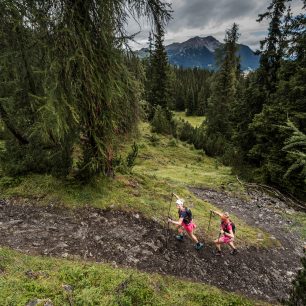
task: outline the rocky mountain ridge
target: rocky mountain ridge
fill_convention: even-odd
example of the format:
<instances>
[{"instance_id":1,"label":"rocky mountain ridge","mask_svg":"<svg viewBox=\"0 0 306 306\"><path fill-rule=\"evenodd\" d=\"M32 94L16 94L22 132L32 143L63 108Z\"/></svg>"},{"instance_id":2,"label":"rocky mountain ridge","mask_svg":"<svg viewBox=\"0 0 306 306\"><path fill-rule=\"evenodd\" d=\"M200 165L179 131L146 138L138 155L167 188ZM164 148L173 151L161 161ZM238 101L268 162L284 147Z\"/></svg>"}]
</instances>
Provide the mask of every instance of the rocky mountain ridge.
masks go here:
<instances>
[{"instance_id":1,"label":"rocky mountain ridge","mask_svg":"<svg viewBox=\"0 0 306 306\"><path fill-rule=\"evenodd\" d=\"M192 68L196 67L200 68L216 70L217 69L216 58L216 51L222 48L223 44L212 36L203 37L197 36L180 43L176 42L165 46L170 64L185 68ZM238 44L239 49L237 54L240 56L241 68L244 71L257 69L259 65L259 56L254 53L248 46L242 44ZM136 52L140 58L148 57L148 48L143 48Z\"/></svg>"}]
</instances>

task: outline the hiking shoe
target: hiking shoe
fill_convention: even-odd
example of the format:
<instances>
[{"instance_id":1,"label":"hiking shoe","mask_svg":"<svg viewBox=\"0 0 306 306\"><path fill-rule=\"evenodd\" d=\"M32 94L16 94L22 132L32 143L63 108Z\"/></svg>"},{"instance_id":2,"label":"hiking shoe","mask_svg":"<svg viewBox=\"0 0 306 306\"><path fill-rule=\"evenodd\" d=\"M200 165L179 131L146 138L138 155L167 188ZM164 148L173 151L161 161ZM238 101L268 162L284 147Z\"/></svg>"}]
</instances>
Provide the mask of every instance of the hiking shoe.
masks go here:
<instances>
[{"instance_id":1,"label":"hiking shoe","mask_svg":"<svg viewBox=\"0 0 306 306\"><path fill-rule=\"evenodd\" d=\"M218 250L217 250L215 254L217 256L222 256L222 252Z\"/></svg>"},{"instance_id":2,"label":"hiking shoe","mask_svg":"<svg viewBox=\"0 0 306 306\"><path fill-rule=\"evenodd\" d=\"M231 252L231 255L236 255L238 253L237 249L233 249Z\"/></svg>"},{"instance_id":3,"label":"hiking shoe","mask_svg":"<svg viewBox=\"0 0 306 306\"><path fill-rule=\"evenodd\" d=\"M202 243L197 243L195 247L196 250L199 250L203 248L204 246L204 244Z\"/></svg>"},{"instance_id":4,"label":"hiking shoe","mask_svg":"<svg viewBox=\"0 0 306 306\"><path fill-rule=\"evenodd\" d=\"M183 241L184 236L182 235L177 235L175 238L180 241Z\"/></svg>"}]
</instances>

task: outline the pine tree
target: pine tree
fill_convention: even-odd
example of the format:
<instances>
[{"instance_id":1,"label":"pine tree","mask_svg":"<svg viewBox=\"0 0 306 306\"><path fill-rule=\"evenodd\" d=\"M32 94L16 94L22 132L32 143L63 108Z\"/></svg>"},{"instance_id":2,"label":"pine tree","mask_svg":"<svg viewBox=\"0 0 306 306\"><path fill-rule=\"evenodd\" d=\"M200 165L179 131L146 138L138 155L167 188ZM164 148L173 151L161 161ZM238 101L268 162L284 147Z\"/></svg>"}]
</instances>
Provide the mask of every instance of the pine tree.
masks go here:
<instances>
[{"instance_id":1,"label":"pine tree","mask_svg":"<svg viewBox=\"0 0 306 306\"><path fill-rule=\"evenodd\" d=\"M239 36L237 24L233 24L232 28L226 31L225 43L223 49L219 71L213 77L211 85L211 95L208 101L207 124L207 137L213 144L212 138L217 142L220 147L219 143L223 142L224 146L226 142L230 141L232 133L231 117L230 116L231 108L235 103L237 94L238 82L238 78L240 74L239 67L239 59L236 54L237 50L237 43ZM215 154L214 149L214 145L212 144L207 151L210 154Z\"/></svg>"},{"instance_id":2,"label":"pine tree","mask_svg":"<svg viewBox=\"0 0 306 306\"><path fill-rule=\"evenodd\" d=\"M268 32L268 37L261 41L261 49L260 68L262 71L261 75L263 84L269 94L274 92L276 88L277 74L282 59L284 55L284 46L283 44L285 40L283 28L283 20L284 14L286 10L286 2L289 2L291 0L272 0L271 4L267 7L267 12L259 15L258 22L260 22L265 19L269 19L270 20Z\"/></svg>"},{"instance_id":3,"label":"pine tree","mask_svg":"<svg viewBox=\"0 0 306 306\"><path fill-rule=\"evenodd\" d=\"M127 36L125 32L127 12L149 18L155 27L162 29L170 15L168 5L158 0L135 0L131 1L111 0L65 0L61 1L49 0L26 0L21 2L16 0L1 1L0 7L1 21L0 30L1 44L1 82L0 93L1 101L0 114L7 130L6 151L1 158L3 163L20 166L15 172L50 172L59 164L66 174L71 170L72 158L74 148L81 152L78 162L78 172L83 177L90 177L101 172L108 176L113 174L113 163L117 150L117 144L123 136L132 132L136 127L139 110L139 83L127 65L128 55L125 46Z\"/></svg>"},{"instance_id":4,"label":"pine tree","mask_svg":"<svg viewBox=\"0 0 306 306\"><path fill-rule=\"evenodd\" d=\"M158 105L165 109L170 106L170 92L171 92L169 76L169 67L166 50L163 44L164 35L164 31L161 26L157 26L157 30L154 36L154 49L152 53L150 64L151 65L150 69L151 73L148 80L150 83L150 90L148 94L148 101L152 108L151 114L149 115L149 119L153 117L154 111Z\"/></svg>"}]
</instances>

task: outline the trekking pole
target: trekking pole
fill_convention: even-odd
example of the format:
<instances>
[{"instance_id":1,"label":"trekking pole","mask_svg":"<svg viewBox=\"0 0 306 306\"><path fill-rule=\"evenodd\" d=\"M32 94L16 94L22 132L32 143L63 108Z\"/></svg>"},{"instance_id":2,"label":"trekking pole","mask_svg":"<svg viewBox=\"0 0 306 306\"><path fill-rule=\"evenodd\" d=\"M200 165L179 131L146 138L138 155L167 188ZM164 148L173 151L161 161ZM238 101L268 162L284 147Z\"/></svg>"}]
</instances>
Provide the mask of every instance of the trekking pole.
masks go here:
<instances>
[{"instance_id":1,"label":"trekking pole","mask_svg":"<svg viewBox=\"0 0 306 306\"><path fill-rule=\"evenodd\" d=\"M169 224L168 219L167 220L167 224L168 223L167 227L167 231L166 246L166 250L168 247L169 234L170 228L170 222ZM171 218L170 217L170 213L171 205L173 197L173 193L172 193L170 202L169 205L168 212L167 219L168 218Z\"/></svg>"},{"instance_id":2,"label":"trekking pole","mask_svg":"<svg viewBox=\"0 0 306 306\"><path fill-rule=\"evenodd\" d=\"M208 232L209 232L211 221L212 216L212 212L210 209L210 215L208 227Z\"/></svg>"}]
</instances>

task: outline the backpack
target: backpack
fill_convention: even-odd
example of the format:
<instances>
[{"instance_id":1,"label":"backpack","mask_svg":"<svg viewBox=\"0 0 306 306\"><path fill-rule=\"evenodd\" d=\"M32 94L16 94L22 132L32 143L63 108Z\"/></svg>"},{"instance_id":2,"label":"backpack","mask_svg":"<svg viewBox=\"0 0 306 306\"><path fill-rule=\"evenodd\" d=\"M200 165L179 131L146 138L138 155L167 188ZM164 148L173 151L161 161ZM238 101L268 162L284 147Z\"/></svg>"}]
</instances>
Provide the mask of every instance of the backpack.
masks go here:
<instances>
[{"instance_id":1,"label":"backpack","mask_svg":"<svg viewBox=\"0 0 306 306\"><path fill-rule=\"evenodd\" d=\"M186 207L185 210L185 211L187 215L184 217L183 221L185 224L189 224L192 220L192 213L190 209Z\"/></svg>"},{"instance_id":2,"label":"backpack","mask_svg":"<svg viewBox=\"0 0 306 306\"><path fill-rule=\"evenodd\" d=\"M192 213L190 209L188 208L186 208L187 217L184 217L186 218L184 219L188 221L188 225L192 220Z\"/></svg>"},{"instance_id":3,"label":"backpack","mask_svg":"<svg viewBox=\"0 0 306 306\"><path fill-rule=\"evenodd\" d=\"M230 221L229 225L230 223L232 227L232 231L234 235L236 231L236 227L234 223L230 220ZM222 225L224 226L224 231L228 233L229 233L229 230L227 228L228 224L225 225L222 221Z\"/></svg>"}]
</instances>

